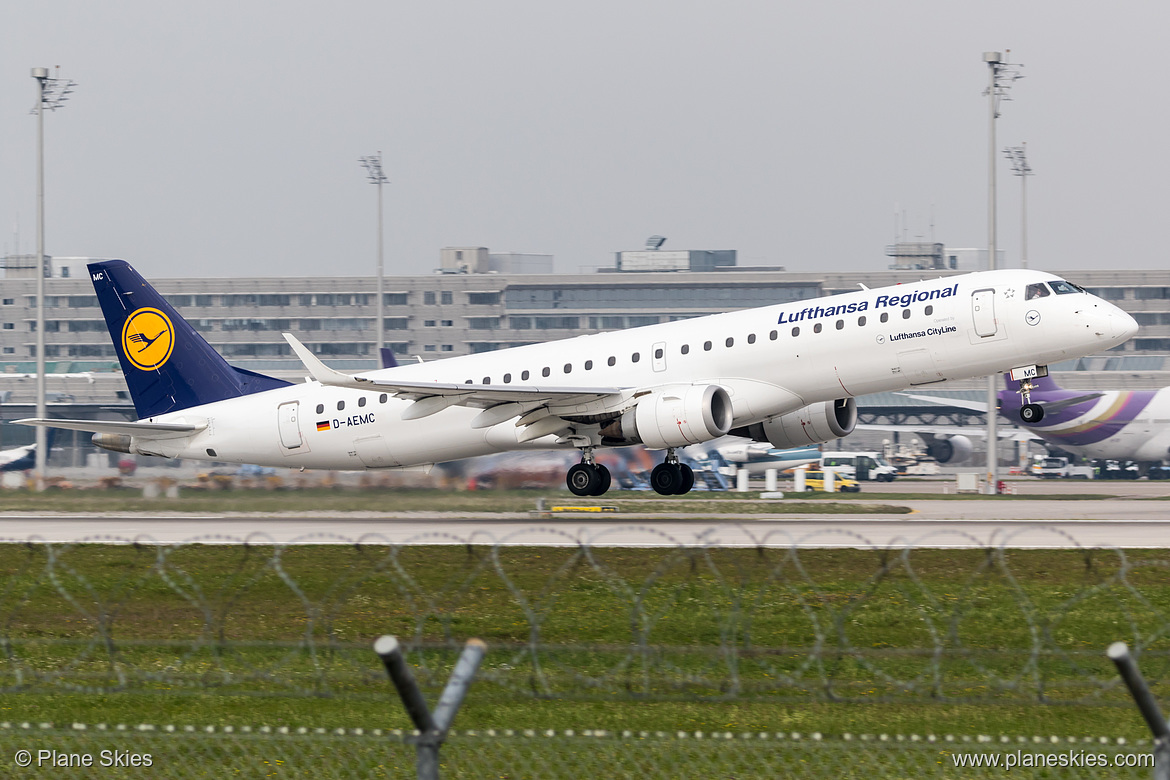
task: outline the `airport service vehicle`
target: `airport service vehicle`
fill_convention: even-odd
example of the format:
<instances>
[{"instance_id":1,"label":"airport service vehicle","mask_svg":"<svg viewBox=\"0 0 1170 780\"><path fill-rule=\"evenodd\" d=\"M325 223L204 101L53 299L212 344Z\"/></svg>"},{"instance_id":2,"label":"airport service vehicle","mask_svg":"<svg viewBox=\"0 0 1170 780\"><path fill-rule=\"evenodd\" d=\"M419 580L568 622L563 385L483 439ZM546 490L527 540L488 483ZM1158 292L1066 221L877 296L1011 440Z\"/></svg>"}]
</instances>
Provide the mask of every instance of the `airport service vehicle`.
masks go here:
<instances>
[{"instance_id":1,"label":"airport service vehicle","mask_svg":"<svg viewBox=\"0 0 1170 780\"><path fill-rule=\"evenodd\" d=\"M860 492L861 488L860 484L856 481L845 477L834 469L835 489L836 492ZM824 476L824 472L810 470L806 472L805 481L806 490L817 491L825 491Z\"/></svg>"},{"instance_id":2,"label":"airport service vehicle","mask_svg":"<svg viewBox=\"0 0 1170 780\"><path fill-rule=\"evenodd\" d=\"M860 481L892 482L897 477L897 469L886 461L880 452L841 452L822 453L820 464L822 469L831 469L844 476Z\"/></svg>"},{"instance_id":3,"label":"airport service vehicle","mask_svg":"<svg viewBox=\"0 0 1170 780\"><path fill-rule=\"evenodd\" d=\"M20 423L93 432L95 445L118 452L279 467L352 470L406 467L519 449L577 448L582 460L567 470L567 485L575 495L603 495L610 483L609 473L594 457L595 448L642 444L666 455L651 473L652 488L664 495L687 493L695 474L678 461L677 448L735 433L783 449L820 443L849 434L857 422L854 396L1019 369L1033 373L1050 362L1102 352L1127 340L1138 330L1132 316L1086 291L1025 301L1024 290L1033 285L1070 285L1051 274L1030 270L1005 270L959 275L660 324L350 375L326 366L291 333L284 336L310 376L296 384L230 366L130 265L117 259L87 266L139 418L128 421L29 419Z\"/></svg>"},{"instance_id":4,"label":"airport service vehicle","mask_svg":"<svg viewBox=\"0 0 1170 780\"><path fill-rule=\"evenodd\" d=\"M1095 478L1095 468L1087 465L1076 465L1071 463L1067 457L1045 457L1032 466L1033 475L1043 478L1068 478L1091 479Z\"/></svg>"}]
</instances>

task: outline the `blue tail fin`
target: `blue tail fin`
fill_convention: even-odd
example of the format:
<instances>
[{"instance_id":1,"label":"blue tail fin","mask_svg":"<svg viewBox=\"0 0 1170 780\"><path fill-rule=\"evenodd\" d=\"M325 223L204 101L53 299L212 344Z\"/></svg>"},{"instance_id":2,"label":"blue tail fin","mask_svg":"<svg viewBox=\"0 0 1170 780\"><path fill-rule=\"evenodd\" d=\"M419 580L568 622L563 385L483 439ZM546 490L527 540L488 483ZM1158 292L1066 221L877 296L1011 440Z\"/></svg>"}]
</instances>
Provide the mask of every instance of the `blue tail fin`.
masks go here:
<instances>
[{"instance_id":1,"label":"blue tail fin","mask_svg":"<svg viewBox=\"0 0 1170 780\"><path fill-rule=\"evenodd\" d=\"M152 286L125 261L114 260L89 264L88 269L138 415L140 419L289 385L285 381L230 366L158 293Z\"/></svg>"},{"instance_id":2,"label":"blue tail fin","mask_svg":"<svg viewBox=\"0 0 1170 780\"><path fill-rule=\"evenodd\" d=\"M383 347L380 356L382 368L389 368L396 367L399 365L393 353L392 349Z\"/></svg>"}]
</instances>

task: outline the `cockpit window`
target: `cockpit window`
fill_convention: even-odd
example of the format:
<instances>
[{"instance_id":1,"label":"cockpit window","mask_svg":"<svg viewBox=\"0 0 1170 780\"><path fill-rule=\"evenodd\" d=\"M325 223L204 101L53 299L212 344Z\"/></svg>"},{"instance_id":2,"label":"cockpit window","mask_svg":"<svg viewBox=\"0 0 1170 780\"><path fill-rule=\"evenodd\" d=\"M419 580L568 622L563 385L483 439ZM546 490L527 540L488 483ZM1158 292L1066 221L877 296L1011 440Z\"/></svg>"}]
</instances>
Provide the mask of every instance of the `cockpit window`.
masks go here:
<instances>
[{"instance_id":1,"label":"cockpit window","mask_svg":"<svg viewBox=\"0 0 1170 780\"><path fill-rule=\"evenodd\" d=\"M1026 291L1026 299L1031 300L1044 297L1051 294L1044 283L1035 283L1027 286Z\"/></svg>"},{"instance_id":2,"label":"cockpit window","mask_svg":"<svg viewBox=\"0 0 1170 780\"><path fill-rule=\"evenodd\" d=\"M1052 288L1056 294L1060 295L1081 292L1085 292L1085 290L1077 285L1063 280L1051 282Z\"/></svg>"}]
</instances>

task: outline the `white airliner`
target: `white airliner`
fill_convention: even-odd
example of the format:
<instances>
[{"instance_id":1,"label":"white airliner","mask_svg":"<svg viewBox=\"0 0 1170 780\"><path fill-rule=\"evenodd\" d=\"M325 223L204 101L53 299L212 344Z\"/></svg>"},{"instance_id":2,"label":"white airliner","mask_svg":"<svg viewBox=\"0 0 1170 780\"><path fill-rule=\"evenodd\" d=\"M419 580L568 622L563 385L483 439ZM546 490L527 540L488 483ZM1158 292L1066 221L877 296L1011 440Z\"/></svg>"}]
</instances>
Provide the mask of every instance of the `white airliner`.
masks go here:
<instances>
[{"instance_id":1,"label":"white airliner","mask_svg":"<svg viewBox=\"0 0 1170 780\"><path fill-rule=\"evenodd\" d=\"M427 464L522 448L579 448L583 457L567 474L568 487L577 495L601 495L609 486L609 473L594 461L594 448L642 443L667 455L651 474L654 489L664 495L686 493L694 475L679 462L674 449L735 432L782 449L819 443L849 434L857 421L854 396L1020 369L1027 375L1048 363L1102 352L1129 339L1138 324L1120 308L1083 291L1026 301L1026 287L1069 284L1043 271L1007 270L963 275L716 315L351 375L328 368L291 334L284 335L312 377L298 385L229 366L136 271L123 261L102 261L88 267L139 416L139 422L37 419L18 422L94 432L94 444L115 451L167 457L321 469L378 469Z\"/></svg>"}]
</instances>

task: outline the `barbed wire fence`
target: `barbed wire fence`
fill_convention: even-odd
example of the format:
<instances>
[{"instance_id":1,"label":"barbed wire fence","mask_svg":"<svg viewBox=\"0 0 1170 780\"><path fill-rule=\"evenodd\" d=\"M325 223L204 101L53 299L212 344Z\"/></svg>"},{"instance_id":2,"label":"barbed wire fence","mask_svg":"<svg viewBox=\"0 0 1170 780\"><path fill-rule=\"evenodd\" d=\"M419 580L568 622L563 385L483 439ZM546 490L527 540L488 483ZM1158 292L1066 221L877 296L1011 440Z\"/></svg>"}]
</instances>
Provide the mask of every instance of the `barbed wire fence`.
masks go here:
<instances>
[{"instance_id":1,"label":"barbed wire fence","mask_svg":"<svg viewBox=\"0 0 1170 780\"><path fill-rule=\"evenodd\" d=\"M1156 689L1166 679L1170 636L1168 559L1107 548L1075 548L1060 559L1065 571L1038 571L1003 538L1001 545L959 553L916 544L882 548L850 535L851 550L804 550L781 532L761 536L745 547L723 547L714 532L683 541L659 534L665 547L633 552L551 527L525 530L523 548L485 534L462 537L435 531L396 545L375 534L353 539L320 533L280 545L261 538L202 537L178 544L155 544L147 539L94 538L67 545L18 539L0 546L0 689L6 696L48 692L286 696L388 701L387 680L370 648L371 638L391 630L401 638L423 686L441 686L465 638L489 633L489 650L476 683L536 699L595 701L1016 702L1129 706L1096 637L1122 637L1130 644ZM584 771L616 777L728 776L851 776L929 776L943 769L962 737L870 738L861 764L843 758L861 739L739 735L615 734L596 731L581 735L455 733L445 754L443 776L578 777ZM174 765L164 777L213 777L219 758L260 766L268 749L291 765L271 767L273 774L344 778L411 765L410 734L172 727L110 728L0 724L0 744L10 756L33 734L57 751L99 754L111 734L121 734ZM1150 748L1113 743L1072 749L1148 756ZM971 750L1005 753L1021 747L975 741ZM1149 776L1123 767L1102 777ZM324 768L339 755L346 755L346 767Z\"/></svg>"}]
</instances>

